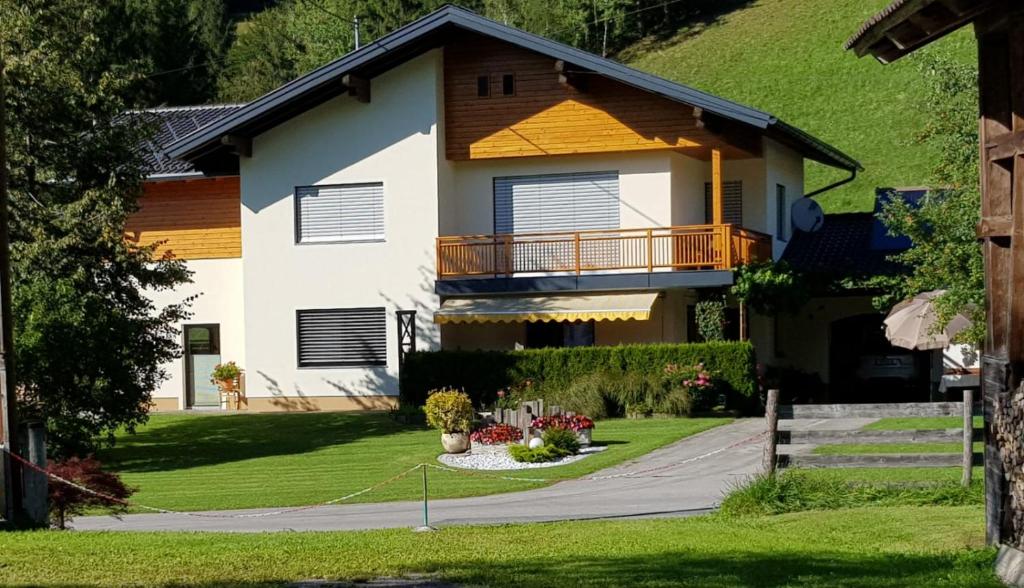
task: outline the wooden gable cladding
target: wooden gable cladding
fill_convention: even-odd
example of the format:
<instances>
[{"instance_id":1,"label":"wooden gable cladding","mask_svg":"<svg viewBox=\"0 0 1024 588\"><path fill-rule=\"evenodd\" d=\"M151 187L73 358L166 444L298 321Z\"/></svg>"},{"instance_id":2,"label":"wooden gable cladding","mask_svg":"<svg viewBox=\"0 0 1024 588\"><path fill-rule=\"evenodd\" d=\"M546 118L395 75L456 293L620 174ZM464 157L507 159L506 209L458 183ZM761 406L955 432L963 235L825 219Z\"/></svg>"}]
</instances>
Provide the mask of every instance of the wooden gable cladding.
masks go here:
<instances>
[{"instance_id":1,"label":"wooden gable cladding","mask_svg":"<svg viewBox=\"0 0 1024 588\"><path fill-rule=\"evenodd\" d=\"M222 177L167 181L145 182L143 197L139 199L140 210L131 216L126 224L126 236L130 240L144 246L163 241L155 251L155 256L162 256L168 252L175 258L189 260L241 257L240 190L238 177Z\"/></svg>"},{"instance_id":2,"label":"wooden gable cladding","mask_svg":"<svg viewBox=\"0 0 1024 588\"><path fill-rule=\"evenodd\" d=\"M760 137L753 132L731 141L711 132L696 118L692 107L649 93L593 73L573 73L571 64L566 64L567 74L557 72L555 59L494 40L467 33L446 45L444 51L446 152L448 159L454 160L665 149L674 149L705 160L710 159L711 149L718 148L727 160L760 156ZM489 78L489 97L478 96L478 82L483 75ZM504 95L503 76L514 75L514 95Z\"/></svg>"}]
</instances>

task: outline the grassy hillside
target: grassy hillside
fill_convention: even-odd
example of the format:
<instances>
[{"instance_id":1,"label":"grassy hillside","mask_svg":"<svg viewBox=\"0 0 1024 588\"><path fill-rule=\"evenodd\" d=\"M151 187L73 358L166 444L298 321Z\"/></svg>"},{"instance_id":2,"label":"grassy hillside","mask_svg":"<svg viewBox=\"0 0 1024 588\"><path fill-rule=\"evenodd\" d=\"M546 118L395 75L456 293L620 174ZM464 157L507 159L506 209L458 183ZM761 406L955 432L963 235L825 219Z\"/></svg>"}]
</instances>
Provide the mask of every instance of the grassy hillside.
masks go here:
<instances>
[{"instance_id":1,"label":"grassy hillside","mask_svg":"<svg viewBox=\"0 0 1024 588\"><path fill-rule=\"evenodd\" d=\"M920 63L928 55L944 55L960 61L975 62L976 50L971 30L963 30L887 67L870 58L858 59L841 45L866 19L890 0L760 0L727 14L706 27L681 31L676 37L665 41L641 43L618 57L633 66L767 111L817 136L859 160L866 170L856 181L819 197L828 212L868 210L875 186L912 186L929 184L934 151L914 140L923 123ZM844 176L840 173L816 164L808 164L806 186L809 191Z\"/></svg>"}]
</instances>

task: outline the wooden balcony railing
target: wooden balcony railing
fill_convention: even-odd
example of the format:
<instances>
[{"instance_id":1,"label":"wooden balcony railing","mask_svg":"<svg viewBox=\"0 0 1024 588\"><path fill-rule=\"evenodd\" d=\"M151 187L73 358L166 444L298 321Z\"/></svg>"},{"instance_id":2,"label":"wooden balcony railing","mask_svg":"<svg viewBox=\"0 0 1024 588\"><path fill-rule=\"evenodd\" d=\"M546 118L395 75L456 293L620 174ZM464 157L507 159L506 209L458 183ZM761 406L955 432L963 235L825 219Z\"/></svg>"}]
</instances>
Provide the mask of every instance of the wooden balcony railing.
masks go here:
<instances>
[{"instance_id":1,"label":"wooden balcony railing","mask_svg":"<svg viewBox=\"0 0 1024 588\"><path fill-rule=\"evenodd\" d=\"M607 271L631 270L645 272L660 270L717 270L730 269L742 263L771 258L771 236L744 228L726 224L667 227L663 228L598 230L569 232L463 236L445 236L436 238L438 278L458 278L480 276L511 276L517 274L569 273L577 274Z\"/></svg>"}]
</instances>

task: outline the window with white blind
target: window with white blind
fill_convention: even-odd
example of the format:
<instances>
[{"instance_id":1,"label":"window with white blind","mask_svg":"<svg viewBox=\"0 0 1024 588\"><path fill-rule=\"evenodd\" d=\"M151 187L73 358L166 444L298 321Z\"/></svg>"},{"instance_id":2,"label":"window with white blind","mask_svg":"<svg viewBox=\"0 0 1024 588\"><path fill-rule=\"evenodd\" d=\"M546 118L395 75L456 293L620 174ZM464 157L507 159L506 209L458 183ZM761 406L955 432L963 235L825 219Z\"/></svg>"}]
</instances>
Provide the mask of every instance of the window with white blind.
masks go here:
<instances>
[{"instance_id":1,"label":"window with white blind","mask_svg":"<svg viewBox=\"0 0 1024 588\"><path fill-rule=\"evenodd\" d=\"M374 241L383 241L385 237L383 184L378 182L340 185L307 186L296 188L296 243L316 243Z\"/></svg>"},{"instance_id":2,"label":"window with white blind","mask_svg":"<svg viewBox=\"0 0 1024 588\"><path fill-rule=\"evenodd\" d=\"M739 226L743 226L743 196L742 181L725 181L723 184L723 223L728 224L733 224ZM705 224L713 224L713 194L711 182L705 183Z\"/></svg>"},{"instance_id":3,"label":"window with white blind","mask_svg":"<svg viewBox=\"0 0 1024 588\"><path fill-rule=\"evenodd\" d=\"M619 179L617 171L592 172L494 178L494 227L497 234L571 231L595 229L620 229Z\"/></svg>"},{"instance_id":4,"label":"window with white blind","mask_svg":"<svg viewBox=\"0 0 1024 588\"><path fill-rule=\"evenodd\" d=\"M316 309L296 311L298 362L299 368L331 368L386 366L386 310L382 307L370 308Z\"/></svg>"}]
</instances>

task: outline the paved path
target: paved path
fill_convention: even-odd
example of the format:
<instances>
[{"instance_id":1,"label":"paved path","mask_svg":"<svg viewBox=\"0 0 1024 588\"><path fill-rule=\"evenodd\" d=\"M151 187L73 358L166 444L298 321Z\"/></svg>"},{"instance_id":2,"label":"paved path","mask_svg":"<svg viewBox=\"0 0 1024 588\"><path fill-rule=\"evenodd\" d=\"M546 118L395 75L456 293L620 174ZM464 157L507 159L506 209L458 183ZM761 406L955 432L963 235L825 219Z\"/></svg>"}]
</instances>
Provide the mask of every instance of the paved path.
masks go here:
<instances>
[{"instance_id":1,"label":"paved path","mask_svg":"<svg viewBox=\"0 0 1024 588\"><path fill-rule=\"evenodd\" d=\"M540 489L472 498L430 501L430 521L433 526L621 518L679 517L705 513L715 508L725 492L759 469L763 450L762 434L765 427L762 419L745 419L687 438L634 460L596 473L586 478L562 482ZM414 527L422 522L422 502L393 502L387 503L338 505L260 518L205 518L175 514L129 514L119 519L107 516L78 517L72 527L83 530L175 531L233 531L237 532L339 530ZM791 428L856 428L871 420L862 419L830 419L826 421L793 421ZM210 514L241 514L267 512L279 509L255 509L242 511L218 511ZM536 471L538 477L544 477L541 469Z\"/></svg>"}]
</instances>

